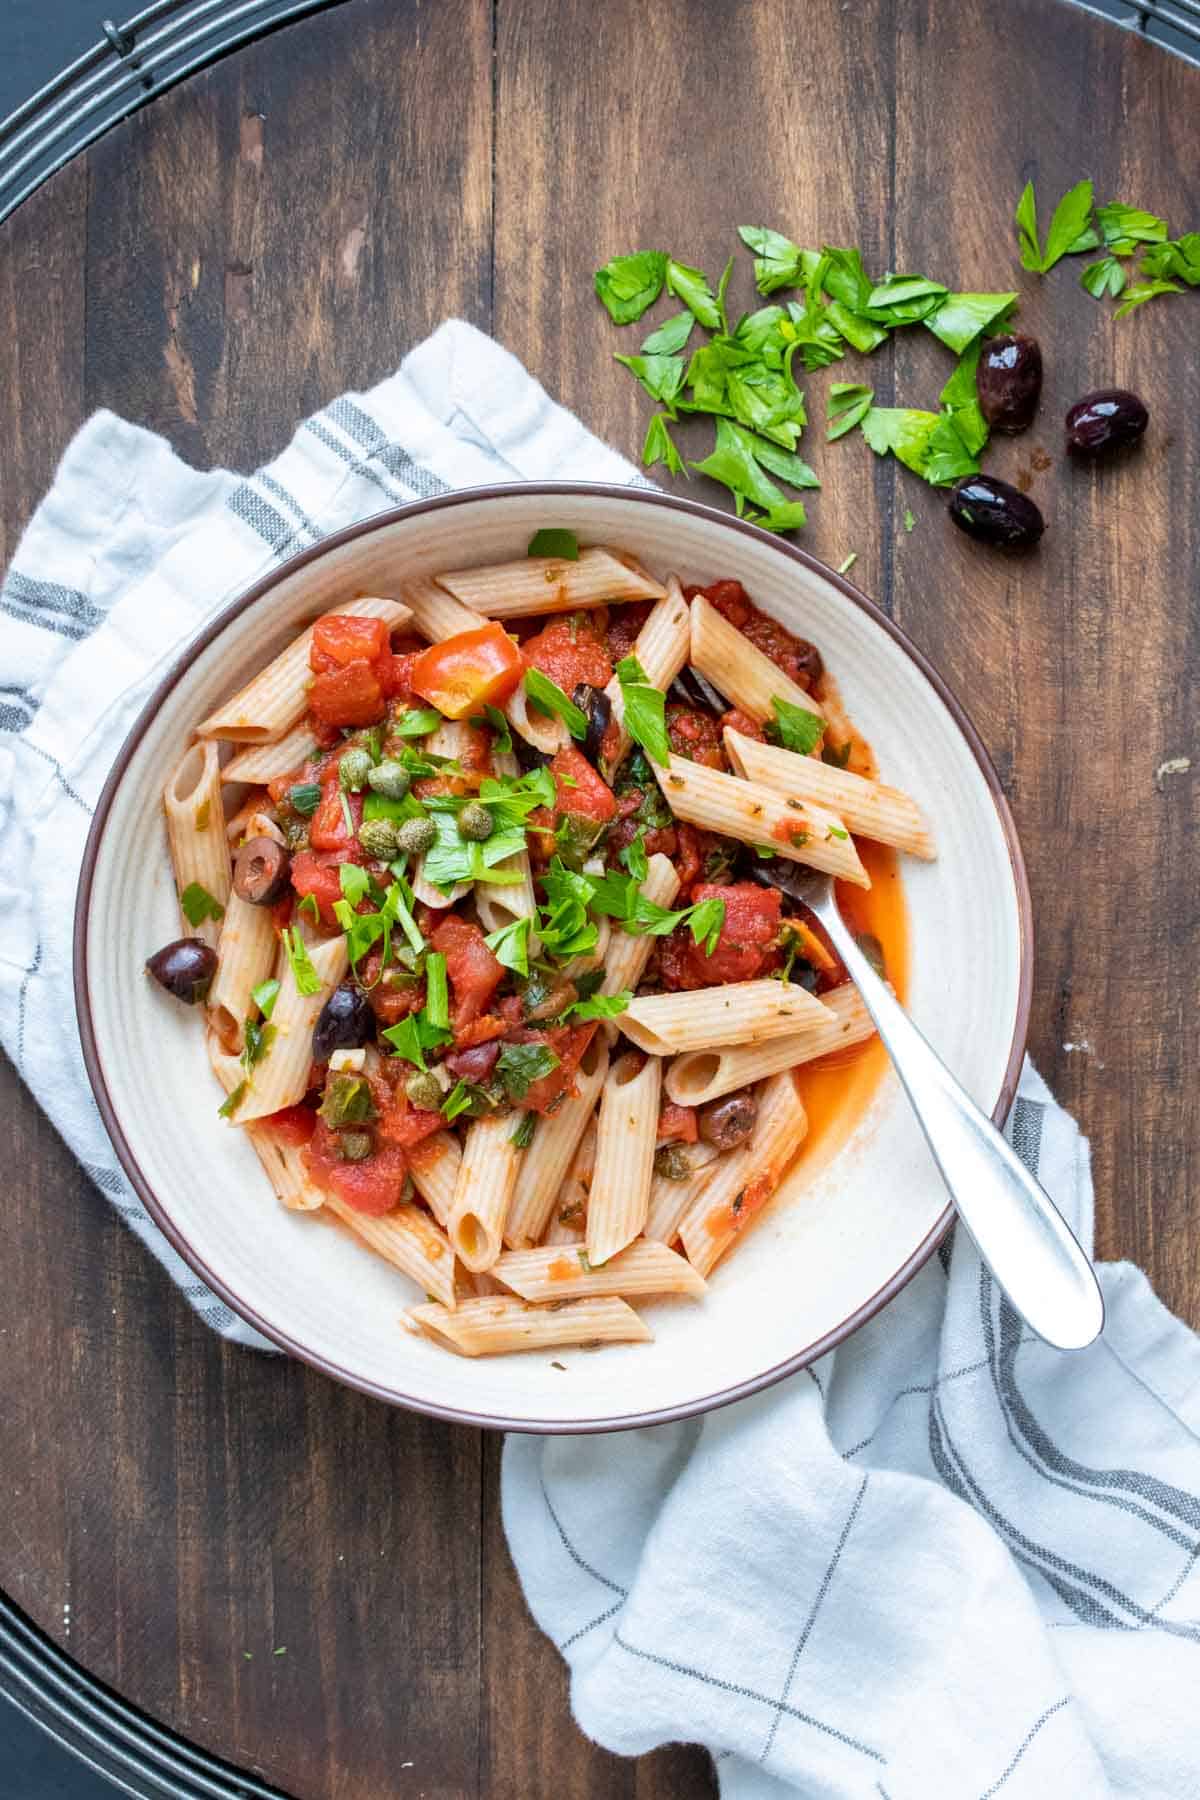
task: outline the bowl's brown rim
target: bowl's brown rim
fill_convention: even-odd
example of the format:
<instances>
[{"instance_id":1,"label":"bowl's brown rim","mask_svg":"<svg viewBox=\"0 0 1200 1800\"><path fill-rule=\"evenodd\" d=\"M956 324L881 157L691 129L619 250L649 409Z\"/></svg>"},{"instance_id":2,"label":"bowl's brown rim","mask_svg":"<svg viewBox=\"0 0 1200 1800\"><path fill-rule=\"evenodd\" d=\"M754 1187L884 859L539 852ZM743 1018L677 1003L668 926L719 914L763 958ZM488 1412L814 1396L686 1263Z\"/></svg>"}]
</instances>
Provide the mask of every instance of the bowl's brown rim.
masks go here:
<instances>
[{"instance_id":1,"label":"bowl's brown rim","mask_svg":"<svg viewBox=\"0 0 1200 1800\"><path fill-rule=\"evenodd\" d=\"M469 503L534 497L618 500L688 514L762 542L824 579L873 620L908 656L944 703L981 770L1006 842L1016 895L1019 937L1018 1001L1009 1058L992 1117L1001 1126L1015 1097L1023 1059L1031 1007L1033 972L1032 907L1025 865L1012 814L993 763L969 715L926 656L880 607L845 577L800 547L702 502L642 487L570 482L520 482L467 488L383 511L328 536L273 569L228 605L194 638L148 700L120 750L101 792L83 855L74 916L73 981L84 1063L103 1122L125 1172L147 1211L185 1261L226 1305L270 1341L327 1375L377 1399L455 1423L551 1435L603 1432L678 1421L745 1398L810 1365L880 1311L924 1265L950 1227L955 1211L949 1204L924 1239L880 1288L827 1334L767 1369L737 1384L671 1407L604 1418L538 1420L500 1417L442 1405L409 1395L341 1368L260 1316L196 1254L152 1189L126 1139L101 1066L90 999L87 926L96 866L108 816L125 771L152 718L197 657L238 616L303 567L340 546L408 518Z\"/></svg>"}]
</instances>

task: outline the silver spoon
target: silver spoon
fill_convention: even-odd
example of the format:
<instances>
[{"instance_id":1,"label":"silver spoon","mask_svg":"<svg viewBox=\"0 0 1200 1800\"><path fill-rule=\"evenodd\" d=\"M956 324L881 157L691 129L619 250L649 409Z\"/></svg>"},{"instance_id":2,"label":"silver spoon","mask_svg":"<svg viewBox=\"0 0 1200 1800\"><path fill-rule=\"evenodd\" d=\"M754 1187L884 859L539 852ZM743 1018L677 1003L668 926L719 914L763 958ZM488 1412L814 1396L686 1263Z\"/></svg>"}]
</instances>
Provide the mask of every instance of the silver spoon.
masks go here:
<instances>
[{"instance_id":1,"label":"silver spoon","mask_svg":"<svg viewBox=\"0 0 1200 1800\"><path fill-rule=\"evenodd\" d=\"M1089 1260L1052 1201L993 1124L952 1075L864 955L838 910L832 877L800 872L793 864L785 879L758 874L764 884L781 886L808 909L823 926L864 1001L903 1086L953 1202L982 1257L1011 1303L1040 1338L1059 1350L1083 1348L1098 1338L1104 1323L1104 1301Z\"/></svg>"}]
</instances>

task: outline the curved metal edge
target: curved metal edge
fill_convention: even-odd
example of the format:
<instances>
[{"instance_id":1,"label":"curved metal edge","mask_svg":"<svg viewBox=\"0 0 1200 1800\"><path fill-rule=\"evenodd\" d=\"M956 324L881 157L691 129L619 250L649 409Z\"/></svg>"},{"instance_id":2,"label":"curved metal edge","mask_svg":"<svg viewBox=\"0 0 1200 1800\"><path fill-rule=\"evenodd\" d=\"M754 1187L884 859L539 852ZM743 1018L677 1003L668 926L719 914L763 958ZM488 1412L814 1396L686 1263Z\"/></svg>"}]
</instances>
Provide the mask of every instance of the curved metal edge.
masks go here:
<instances>
[{"instance_id":1,"label":"curved metal edge","mask_svg":"<svg viewBox=\"0 0 1200 1800\"><path fill-rule=\"evenodd\" d=\"M919 669L948 710L977 763L995 807L1008 850L1018 909L1019 975L1016 1017L1005 1073L991 1115L999 1126L1005 1121L1019 1084L1032 1001L1033 965L1032 905L1024 861L1011 812L990 756L967 713L927 657L869 596L811 554L715 507L664 492L613 484L532 482L479 486L385 510L327 537L279 565L221 611L188 646L140 712L104 784L84 850L74 916L73 983L84 1063L103 1123L126 1174L153 1219L187 1263L230 1308L281 1349L340 1382L377 1399L450 1422L488 1429L548 1435L591 1434L677 1421L733 1403L798 1372L843 1341L891 1300L923 1266L948 1230L955 1212L949 1203L927 1236L887 1282L827 1335L744 1382L678 1406L592 1421L507 1419L434 1404L369 1381L316 1354L261 1317L204 1264L161 1206L126 1140L105 1080L91 1013L88 966L87 923L99 847L117 789L148 724L197 656L241 613L261 600L280 582L334 548L406 518L453 507L465 501L599 496L688 514L765 543L833 585L885 632Z\"/></svg>"},{"instance_id":2,"label":"curved metal edge","mask_svg":"<svg viewBox=\"0 0 1200 1800\"><path fill-rule=\"evenodd\" d=\"M68 1753L134 1800L288 1800L281 1790L273 1788L189 1743L102 1684L53 1643L8 1597L0 1593L0 1693Z\"/></svg>"}]
</instances>

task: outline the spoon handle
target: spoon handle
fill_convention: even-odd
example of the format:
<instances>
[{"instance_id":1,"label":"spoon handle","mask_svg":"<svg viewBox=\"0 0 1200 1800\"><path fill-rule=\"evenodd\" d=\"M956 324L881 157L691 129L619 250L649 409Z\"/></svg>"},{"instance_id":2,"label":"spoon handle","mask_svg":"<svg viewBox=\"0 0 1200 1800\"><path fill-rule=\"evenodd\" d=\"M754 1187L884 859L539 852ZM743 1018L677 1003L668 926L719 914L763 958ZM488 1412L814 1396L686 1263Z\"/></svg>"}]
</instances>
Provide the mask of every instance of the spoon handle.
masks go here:
<instances>
[{"instance_id":1,"label":"spoon handle","mask_svg":"<svg viewBox=\"0 0 1200 1800\"><path fill-rule=\"evenodd\" d=\"M1016 1309L1040 1338L1058 1349L1084 1348L1100 1334L1104 1320L1103 1298L1088 1258L1049 1197L1009 1146L1005 1138L959 1084L862 953L832 900L812 908L829 934L877 1027L954 1203L982 1257Z\"/></svg>"}]
</instances>

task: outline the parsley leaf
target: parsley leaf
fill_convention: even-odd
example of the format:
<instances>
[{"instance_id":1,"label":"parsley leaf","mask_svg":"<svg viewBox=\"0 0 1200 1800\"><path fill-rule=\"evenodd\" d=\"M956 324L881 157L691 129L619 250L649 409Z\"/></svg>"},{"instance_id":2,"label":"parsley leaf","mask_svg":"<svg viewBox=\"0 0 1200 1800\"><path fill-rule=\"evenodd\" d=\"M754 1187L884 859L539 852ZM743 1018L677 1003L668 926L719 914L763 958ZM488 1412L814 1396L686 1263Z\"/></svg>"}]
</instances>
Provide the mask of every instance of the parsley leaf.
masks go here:
<instances>
[{"instance_id":1,"label":"parsley leaf","mask_svg":"<svg viewBox=\"0 0 1200 1800\"><path fill-rule=\"evenodd\" d=\"M522 916L487 936L484 941L502 965L524 977L529 976L529 939L533 920L528 916Z\"/></svg>"},{"instance_id":2,"label":"parsley leaf","mask_svg":"<svg viewBox=\"0 0 1200 1800\"><path fill-rule=\"evenodd\" d=\"M718 303L702 271L676 261L672 258L668 261L666 273L667 290L686 305L699 323L709 330L716 331L723 327Z\"/></svg>"},{"instance_id":3,"label":"parsley leaf","mask_svg":"<svg viewBox=\"0 0 1200 1800\"><path fill-rule=\"evenodd\" d=\"M1127 278L1125 269L1112 253L1095 262L1086 265L1080 274L1080 283L1095 299L1101 299L1108 295L1115 298L1124 290Z\"/></svg>"},{"instance_id":4,"label":"parsley leaf","mask_svg":"<svg viewBox=\"0 0 1200 1800\"><path fill-rule=\"evenodd\" d=\"M499 870L494 865L525 849L525 833L522 826L499 828L483 843L462 839L451 811L431 812L439 836L425 853L423 871L425 878L444 892L448 892L460 881L471 882L485 880L494 885L518 884L523 878L519 873Z\"/></svg>"},{"instance_id":5,"label":"parsley leaf","mask_svg":"<svg viewBox=\"0 0 1200 1800\"><path fill-rule=\"evenodd\" d=\"M542 528L534 534L527 547L527 557L551 557L559 560L578 561L580 552L577 536L572 530L560 528Z\"/></svg>"},{"instance_id":6,"label":"parsley leaf","mask_svg":"<svg viewBox=\"0 0 1200 1800\"><path fill-rule=\"evenodd\" d=\"M297 906L297 913L309 917L313 923L320 923L320 906L314 893L308 893L301 898Z\"/></svg>"},{"instance_id":7,"label":"parsley leaf","mask_svg":"<svg viewBox=\"0 0 1200 1800\"><path fill-rule=\"evenodd\" d=\"M825 732L827 722L823 716L776 696L772 696L772 706L777 717L765 727L767 737L784 748L801 755L810 755Z\"/></svg>"},{"instance_id":8,"label":"parsley leaf","mask_svg":"<svg viewBox=\"0 0 1200 1800\"><path fill-rule=\"evenodd\" d=\"M512 738L508 722L504 714L496 707L489 703L484 703L483 715L474 715L468 721L471 726L479 728L490 727L494 734L493 748L500 754L505 755L512 752Z\"/></svg>"},{"instance_id":9,"label":"parsley leaf","mask_svg":"<svg viewBox=\"0 0 1200 1800\"><path fill-rule=\"evenodd\" d=\"M619 853L619 860L639 884L645 881L648 875L648 857L645 845L645 828L639 827L635 837Z\"/></svg>"},{"instance_id":10,"label":"parsley leaf","mask_svg":"<svg viewBox=\"0 0 1200 1800\"><path fill-rule=\"evenodd\" d=\"M413 1064L422 1072L428 1071L424 1052L429 1049L439 1048L453 1041L452 1034L448 1029L435 1026L424 1010L407 1016L397 1024L382 1031L380 1035L392 1048L394 1055Z\"/></svg>"},{"instance_id":11,"label":"parsley leaf","mask_svg":"<svg viewBox=\"0 0 1200 1800\"><path fill-rule=\"evenodd\" d=\"M1098 208L1096 216L1104 244L1119 256L1131 255L1137 243L1163 243L1167 237L1167 222L1151 213L1116 202L1111 202Z\"/></svg>"},{"instance_id":12,"label":"parsley leaf","mask_svg":"<svg viewBox=\"0 0 1200 1800\"><path fill-rule=\"evenodd\" d=\"M389 728L391 734L405 739L423 737L438 729L443 722L442 714L435 708L407 709L398 719L392 722Z\"/></svg>"},{"instance_id":13,"label":"parsley leaf","mask_svg":"<svg viewBox=\"0 0 1200 1800\"><path fill-rule=\"evenodd\" d=\"M313 965L298 926L282 929L281 938L293 975L298 993L303 996L312 996L320 991L321 981Z\"/></svg>"},{"instance_id":14,"label":"parsley leaf","mask_svg":"<svg viewBox=\"0 0 1200 1800\"><path fill-rule=\"evenodd\" d=\"M562 1015L564 1021L571 1019L583 1022L617 1017L626 1011L632 996L632 990L625 990L613 995L597 994L578 1000L566 1009Z\"/></svg>"},{"instance_id":15,"label":"parsley leaf","mask_svg":"<svg viewBox=\"0 0 1200 1800\"><path fill-rule=\"evenodd\" d=\"M615 669L624 705L624 725L631 738L643 747L654 761L665 767L669 762L670 747L665 721L665 697L662 691L651 684L637 657L631 654L619 660Z\"/></svg>"},{"instance_id":16,"label":"parsley leaf","mask_svg":"<svg viewBox=\"0 0 1200 1800\"><path fill-rule=\"evenodd\" d=\"M339 866L339 882L342 895L353 908L369 895L373 885L369 874L365 869L352 863L345 863Z\"/></svg>"},{"instance_id":17,"label":"parsley leaf","mask_svg":"<svg viewBox=\"0 0 1200 1800\"><path fill-rule=\"evenodd\" d=\"M658 251L640 251L611 260L594 275L595 291L616 324L622 325L637 321L662 292L667 272L668 259L665 253Z\"/></svg>"},{"instance_id":18,"label":"parsley leaf","mask_svg":"<svg viewBox=\"0 0 1200 1800\"><path fill-rule=\"evenodd\" d=\"M685 366L682 356L651 354L629 356L616 354L613 360L627 367L632 372L653 400L670 408L683 386Z\"/></svg>"},{"instance_id":19,"label":"parsley leaf","mask_svg":"<svg viewBox=\"0 0 1200 1800\"><path fill-rule=\"evenodd\" d=\"M646 337L641 347L644 355L674 355L680 352L686 345L696 321L692 311L684 311L666 320Z\"/></svg>"},{"instance_id":20,"label":"parsley leaf","mask_svg":"<svg viewBox=\"0 0 1200 1800\"><path fill-rule=\"evenodd\" d=\"M244 1099L250 1085L247 1079L243 1079L232 1089L224 1101L218 1109L218 1116L225 1118L233 1117Z\"/></svg>"},{"instance_id":21,"label":"parsley leaf","mask_svg":"<svg viewBox=\"0 0 1200 1800\"><path fill-rule=\"evenodd\" d=\"M587 720L584 714L557 684L534 666L525 670L523 684L527 698L538 712L560 718L572 736L578 740L585 739L587 731Z\"/></svg>"},{"instance_id":22,"label":"parsley leaf","mask_svg":"<svg viewBox=\"0 0 1200 1800\"><path fill-rule=\"evenodd\" d=\"M268 978L251 989L251 998L265 1020L270 1020L281 985L277 978Z\"/></svg>"},{"instance_id":23,"label":"parsley leaf","mask_svg":"<svg viewBox=\"0 0 1200 1800\"><path fill-rule=\"evenodd\" d=\"M429 1024L440 1030L448 1030L450 1025L447 964L445 954L430 950L426 958L425 971L427 988L425 1011Z\"/></svg>"},{"instance_id":24,"label":"parsley leaf","mask_svg":"<svg viewBox=\"0 0 1200 1800\"><path fill-rule=\"evenodd\" d=\"M683 473L683 461L677 448L669 433L666 415L657 412L650 419L642 451L642 462L645 467L651 467L661 462L665 464L671 474Z\"/></svg>"},{"instance_id":25,"label":"parsley leaf","mask_svg":"<svg viewBox=\"0 0 1200 1800\"><path fill-rule=\"evenodd\" d=\"M515 1103L525 1099L531 1086L559 1067L560 1059L548 1045L540 1043L506 1044L495 1065L495 1073L503 1085L509 1100Z\"/></svg>"},{"instance_id":26,"label":"parsley leaf","mask_svg":"<svg viewBox=\"0 0 1200 1800\"><path fill-rule=\"evenodd\" d=\"M749 434L724 418L718 418L716 428L716 443L713 452L702 461L688 464L697 472L708 476L729 488L733 493L739 517L744 514L746 501L752 502L766 511L785 502L783 494L765 475L755 456Z\"/></svg>"},{"instance_id":27,"label":"parsley leaf","mask_svg":"<svg viewBox=\"0 0 1200 1800\"><path fill-rule=\"evenodd\" d=\"M950 416L957 434L968 452L976 454L987 444L990 430L979 405L977 387L977 371L983 340L980 336L974 340L961 355L955 369L939 396L941 406Z\"/></svg>"},{"instance_id":28,"label":"parsley leaf","mask_svg":"<svg viewBox=\"0 0 1200 1800\"><path fill-rule=\"evenodd\" d=\"M924 319L925 326L952 350L961 354L980 333L1005 319L1019 298L1016 292L987 294L981 293L948 293L936 310Z\"/></svg>"},{"instance_id":29,"label":"parsley leaf","mask_svg":"<svg viewBox=\"0 0 1200 1800\"><path fill-rule=\"evenodd\" d=\"M812 467L792 452L781 449L772 444L756 439L753 444L753 453L759 463L792 486L801 489L819 489L821 482Z\"/></svg>"},{"instance_id":30,"label":"parsley leaf","mask_svg":"<svg viewBox=\"0 0 1200 1800\"><path fill-rule=\"evenodd\" d=\"M533 1139L539 1116L533 1112L525 1112L510 1135L510 1142L517 1147L523 1149L528 1148Z\"/></svg>"},{"instance_id":31,"label":"parsley leaf","mask_svg":"<svg viewBox=\"0 0 1200 1800\"><path fill-rule=\"evenodd\" d=\"M1014 216L1018 232L1020 260L1023 267L1035 273L1041 270L1041 253L1037 219L1036 202L1033 184L1030 180L1022 191Z\"/></svg>"},{"instance_id":32,"label":"parsley leaf","mask_svg":"<svg viewBox=\"0 0 1200 1800\"><path fill-rule=\"evenodd\" d=\"M863 384L839 382L831 385L828 396L828 425L826 441L832 441L845 435L861 422L872 405L874 396L874 389Z\"/></svg>"},{"instance_id":33,"label":"parsley leaf","mask_svg":"<svg viewBox=\"0 0 1200 1800\"><path fill-rule=\"evenodd\" d=\"M180 907L189 923L194 929L207 919L218 921L224 916L225 908L199 882L190 882L179 895Z\"/></svg>"},{"instance_id":34,"label":"parsley leaf","mask_svg":"<svg viewBox=\"0 0 1200 1800\"><path fill-rule=\"evenodd\" d=\"M738 234L744 244L755 253L754 273L758 291L765 295L779 288L798 284L802 276L804 252L788 238L768 228L745 226L738 226Z\"/></svg>"},{"instance_id":35,"label":"parsley leaf","mask_svg":"<svg viewBox=\"0 0 1200 1800\"><path fill-rule=\"evenodd\" d=\"M270 1024L248 1017L245 1022L244 1033L244 1047L241 1057L242 1064L248 1072L266 1055L277 1034L277 1028Z\"/></svg>"},{"instance_id":36,"label":"parsley leaf","mask_svg":"<svg viewBox=\"0 0 1200 1800\"><path fill-rule=\"evenodd\" d=\"M1175 278L1193 287L1200 286L1200 233L1190 232L1177 239L1150 246L1144 253L1140 272L1154 278Z\"/></svg>"},{"instance_id":37,"label":"parsley leaf","mask_svg":"<svg viewBox=\"0 0 1200 1800\"><path fill-rule=\"evenodd\" d=\"M1086 179L1076 184L1059 201L1048 229L1044 249L1039 248L1035 197L1032 183L1027 183L1016 211L1022 266L1035 272L1046 273L1064 256L1097 247L1101 236L1090 226L1093 204L1093 183Z\"/></svg>"},{"instance_id":38,"label":"parsley leaf","mask_svg":"<svg viewBox=\"0 0 1200 1800\"><path fill-rule=\"evenodd\" d=\"M719 897L708 897L691 908L688 923L695 945L703 948L707 956L711 956L715 951L725 920L727 903Z\"/></svg>"},{"instance_id":39,"label":"parsley leaf","mask_svg":"<svg viewBox=\"0 0 1200 1800\"><path fill-rule=\"evenodd\" d=\"M1114 315L1116 319L1121 319L1146 302L1160 295L1170 293L1178 293L1183 291L1176 282L1159 279L1147 283L1139 282L1127 289L1123 302L1117 309Z\"/></svg>"}]
</instances>

